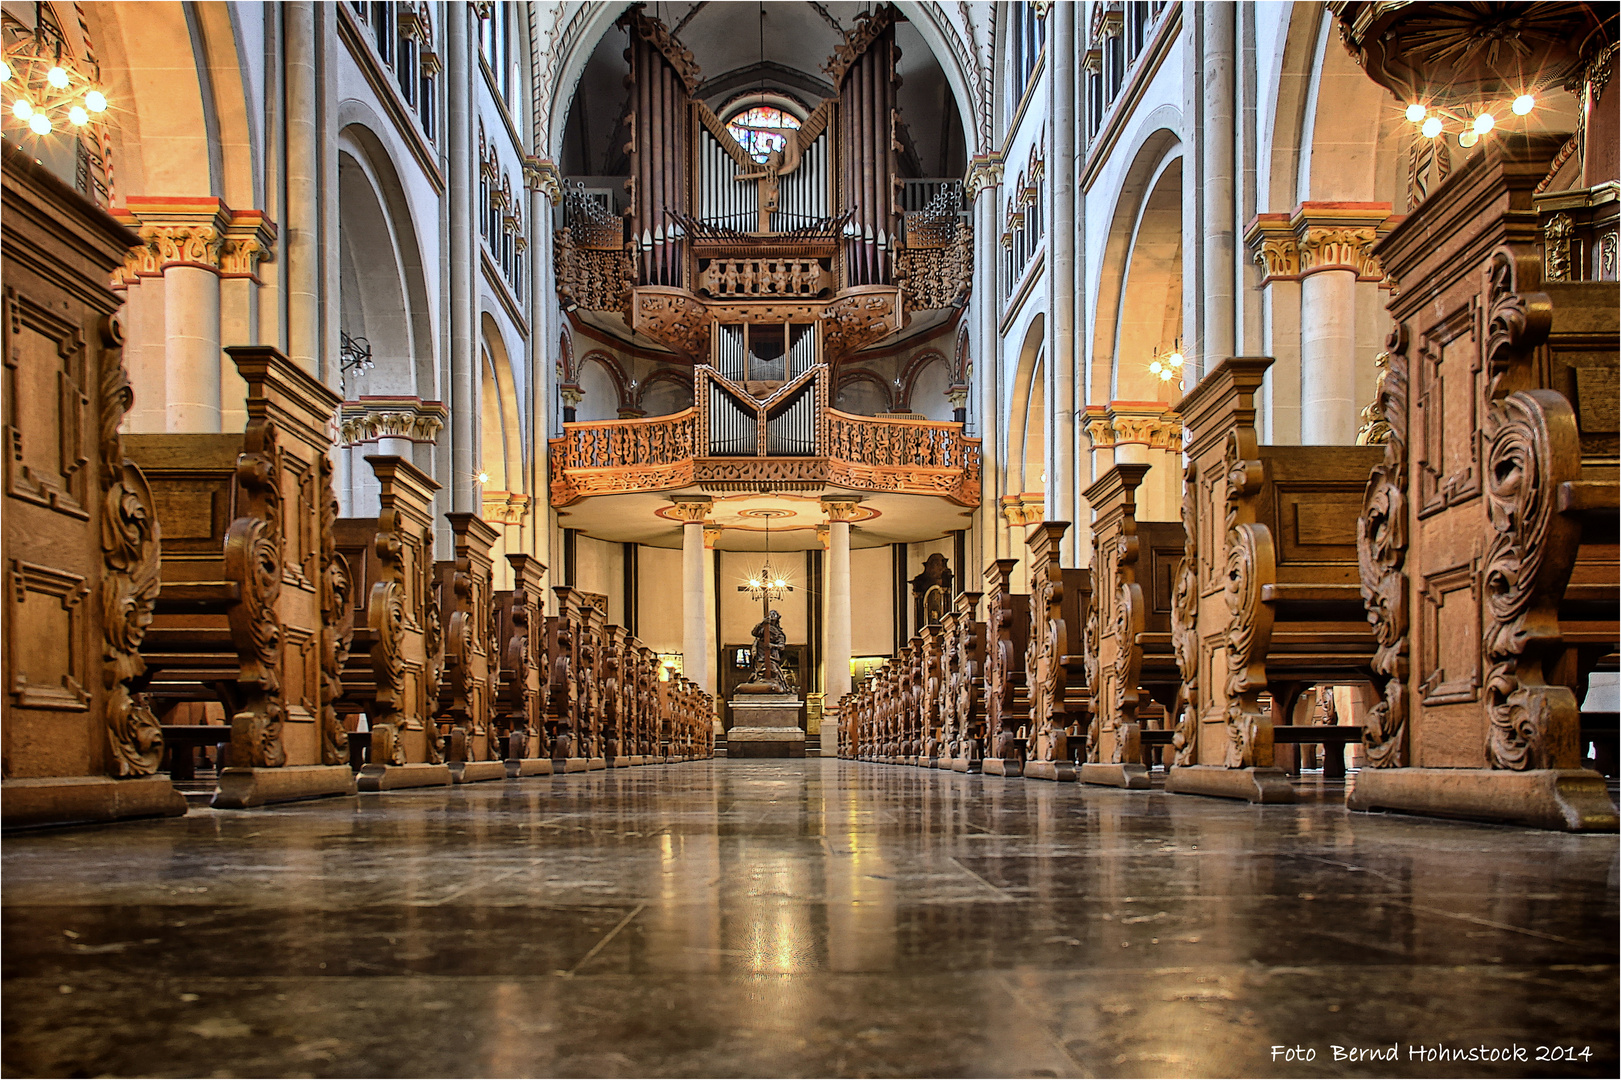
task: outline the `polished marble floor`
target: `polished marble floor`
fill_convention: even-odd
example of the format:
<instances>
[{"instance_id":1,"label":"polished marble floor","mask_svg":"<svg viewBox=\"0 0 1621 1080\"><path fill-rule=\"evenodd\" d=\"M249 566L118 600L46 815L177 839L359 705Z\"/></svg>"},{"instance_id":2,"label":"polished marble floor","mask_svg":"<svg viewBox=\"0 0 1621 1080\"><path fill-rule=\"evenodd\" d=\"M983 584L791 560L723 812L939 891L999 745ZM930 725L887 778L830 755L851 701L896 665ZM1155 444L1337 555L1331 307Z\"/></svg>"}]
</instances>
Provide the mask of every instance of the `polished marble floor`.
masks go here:
<instances>
[{"instance_id":1,"label":"polished marble floor","mask_svg":"<svg viewBox=\"0 0 1621 1080\"><path fill-rule=\"evenodd\" d=\"M1346 812L1331 791L1300 807L1269 806L814 760L698 763L349 798L245 812L196 809L184 819L13 835L3 842L3 1063L6 1076L1424 1076L1617 1075L1617 839ZM1425 1061L1412 1050L1486 1048L1523 1048L1525 1062ZM1398 1061L1336 1061L1334 1047L1399 1053ZM1537 1062L1540 1047L1571 1048L1576 1061Z\"/></svg>"}]
</instances>

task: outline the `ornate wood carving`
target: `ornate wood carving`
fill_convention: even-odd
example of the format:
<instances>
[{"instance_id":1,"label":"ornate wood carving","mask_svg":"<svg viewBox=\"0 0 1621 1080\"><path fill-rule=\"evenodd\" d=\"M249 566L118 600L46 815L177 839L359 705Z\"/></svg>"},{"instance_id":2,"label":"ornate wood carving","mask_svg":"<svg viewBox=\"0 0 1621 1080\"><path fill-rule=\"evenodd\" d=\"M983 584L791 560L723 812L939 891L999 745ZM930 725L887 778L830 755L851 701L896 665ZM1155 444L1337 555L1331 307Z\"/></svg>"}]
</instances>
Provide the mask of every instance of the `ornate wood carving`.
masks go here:
<instances>
[{"instance_id":1,"label":"ornate wood carving","mask_svg":"<svg viewBox=\"0 0 1621 1080\"><path fill-rule=\"evenodd\" d=\"M1387 341L1373 407L1381 419L1384 460L1374 467L1365 491L1357 538L1361 591L1376 643L1373 668L1380 699L1369 711L1363 738L1367 761L1372 768L1407 765L1408 700L1407 696L1409 623L1407 561L1410 504L1408 498L1407 401L1408 339L1405 327L1398 325Z\"/></svg>"},{"instance_id":2,"label":"ornate wood carving","mask_svg":"<svg viewBox=\"0 0 1621 1080\"><path fill-rule=\"evenodd\" d=\"M1030 563L1029 628L1025 659L1025 671L1029 693L1030 741L1027 752L1032 760L1068 762L1068 729L1070 722L1067 706L1065 657L1069 650L1069 629L1064 615L1065 583L1058 551L1069 522L1043 522L1028 533L1027 546Z\"/></svg>"},{"instance_id":3,"label":"ornate wood carving","mask_svg":"<svg viewBox=\"0 0 1621 1080\"><path fill-rule=\"evenodd\" d=\"M490 550L497 537L495 530L475 515L464 513L446 514L454 540L454 560L438 563L441 602L448 602L449 616L445 623L445 683L439 697L440 707L464 736L469 757L461 760L493 760L494 754L491 720L494 687L491 666L494 654L491 630L492 586L492 562Z\"/></svg>"},{"instance_id":4,"label":"ornate wood carving","mask_svg":"<svg viewBox=\"0 0 1621 1080\"><path fill-rule=\"evenodd\" d=\"M550 658L550 689L547 714L552 746L553 759L557 761L579 756L576 740L579 706L579 684L576 668L581 613L575 589L554 585L558 614L548 619L548 651Z\"/></svg>"},{"instance_id":5,"label":"ornate wood carving","mask_svg":"<svg viewBox=\"0 0 1621 1080\"><path fill-rule=\"evenodd\" d=\"M987 568L986 687L990 745L985 756L999 758L1012 765L1023 762L1018 733L1029 717L1029 699L1026 693L1024 660L1029 621L1029 597L1011 593L1011 576L1018 560L998 559Z\"/></svg>"},{"instance_id":6,"label":"ornate wood carving","mask_svg":"<svg viewBox=\"0 0 1621 1080\"><path fill-rule=\"evenodd\" d=\"M957 743L953 752L953 758L965 758L973 764L983 759L985 747L985 624L974 619L982 593L966 592L958 595L955 673L956 682L953 694L957 731Z\"/></svg>"},{"instance_id":7,"label":"ornate wood carving","mask_svg":"<svg viewBox=\"0 0 1621 1080\"><path fill-rule=\"evenodd\" d=\"M864 286L844 291L824 309L823 355L827 363L834 364L845 357L902 329L906 323L899 289L888 286Z\"/></svg>"},{"instance_id":8,"label":"ornate wood carving","mask_svg":"<svg viewBox=\"0 0 1621 1080\"><path fill-rule=\"evenodd\" d=\"M1199 603L1198 562L1198 501L1196 497L1197 466L1190 462L1184 469L1182 520L1185 537L1184 554L1177 566L1172 595L1172 642L1182 682L1173 711L1176 730L1173 740L1174 760L1175 765L1197 764L1199 649L1197 619Z\"/></svg>"},{"instance_id":9,"label":"ornate wood carving","mask_svg":"<svg viewBox=\"0 0 1621 1080\"><path fill-rule=\"evenodd\" d=\"M335 531L339 505L332 488L332 466L330 456L323 453L318 461L317 495L321 517L320 544L321 669L320 730L322 764L335 765L349 763L347 732L338 714L336 703L344 694L342 671L350 649L354 632L352 593L354 585L349 564L336 549Z\"/></svg>"},{"instance_id":10,"label":"ornate wood carving","mask_svg":"<svg viewBox=\"0 0 1621 1080\"><path fill-rule=\"evenodd\" d=\"M235 475L238 516L226 534L225 559L227 576L237 585L240 599L229 608L229 619L241 666L237 681L242 703L233 719L232 762L253 767L279 767L287 761L281 735L284 716L282 697L282 626L277 610L283 579L283 512L276 426L266 417L255 417L249 419Z\"/></svg>"},{"instance_id":11,"label":"ornate wood carving","mask_svg":"<svg viewBox=\"0 0 1621 1080\"><path fill-rule=\"evenodd\" d=\"M1226 519L1227 537L1225 598L1230 616L1227 638L1226 724L1227 728L1226 766L1234 768L1272 765L1270 721L1260 709L1259 696L1267 687L1265 662L1272 631L1272 609L1261 602L1261 588L1277 579L1276 559L1269 529L1255 522L1255 497L1260 494L1265 470L1259 457L1253 428L1239 427L1229 433L1226 446Z\"/></svg>"},{"instance_id":12,"label":"ornate wood carving","mask_svg":"<svg viewBox=\"0 0 1621 1080\"><path fill-rule=\"evenodd\" d=\"M710 311L706 306L690 294L676 288L660 286L641 286L632 291L632 325L634 330L658 341L693 363L707 363L709 358Z\"/></svg>"}]
</instances>

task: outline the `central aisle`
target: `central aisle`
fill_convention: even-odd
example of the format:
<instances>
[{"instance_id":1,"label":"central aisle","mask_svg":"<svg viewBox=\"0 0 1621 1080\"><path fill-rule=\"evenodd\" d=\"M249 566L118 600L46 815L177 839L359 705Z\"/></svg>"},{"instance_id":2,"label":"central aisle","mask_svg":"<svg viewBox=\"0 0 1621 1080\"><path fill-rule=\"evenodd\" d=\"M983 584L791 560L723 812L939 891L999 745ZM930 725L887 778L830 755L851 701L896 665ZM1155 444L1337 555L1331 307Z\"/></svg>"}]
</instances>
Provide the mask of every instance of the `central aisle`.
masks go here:
<instances>
[{"instance_id":1,"label":"central aisle","mask_svg":"<svg viewBox=\"0 0 1621 1080\"><path fill-rule=\"evenodd\" d=\"M813 759L793 762L708 762L390 794L9 837L4 845L4 1061L7 1074L340 1075L1386 1075L1508 1075L1500 1065L1333 1064L1329 1047L1565 1041L1593 1047L1593 1058L1558 1071L1614 1076L1616 975L1615 839L1350 813L1329 801L1277 808ZM1316 1047L1315 1064L1272 1061L1272 1045Z\"/></svg>"}]
</instances>

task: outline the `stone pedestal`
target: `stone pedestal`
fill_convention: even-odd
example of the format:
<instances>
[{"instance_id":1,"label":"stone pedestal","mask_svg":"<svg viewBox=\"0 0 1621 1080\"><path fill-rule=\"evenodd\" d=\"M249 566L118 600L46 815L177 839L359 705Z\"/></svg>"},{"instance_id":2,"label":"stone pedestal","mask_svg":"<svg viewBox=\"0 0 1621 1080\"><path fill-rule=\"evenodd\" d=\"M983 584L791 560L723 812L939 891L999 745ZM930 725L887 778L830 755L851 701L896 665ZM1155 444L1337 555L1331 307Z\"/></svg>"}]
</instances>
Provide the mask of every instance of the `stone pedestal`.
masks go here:
<instances>
[{"instance_id":1,"label":"stone pedestal","mask_svg":"<svg viewBox=\"0 0 1621 1080\"><path fill-rule=\"evenodd\" d=\"M727 734L728 758L804 758L807 734L799 726L798 720L801 703L794 694L757 694L740 694L730 702L733 711L734 725Z\"/></svg>"}]
</instances>

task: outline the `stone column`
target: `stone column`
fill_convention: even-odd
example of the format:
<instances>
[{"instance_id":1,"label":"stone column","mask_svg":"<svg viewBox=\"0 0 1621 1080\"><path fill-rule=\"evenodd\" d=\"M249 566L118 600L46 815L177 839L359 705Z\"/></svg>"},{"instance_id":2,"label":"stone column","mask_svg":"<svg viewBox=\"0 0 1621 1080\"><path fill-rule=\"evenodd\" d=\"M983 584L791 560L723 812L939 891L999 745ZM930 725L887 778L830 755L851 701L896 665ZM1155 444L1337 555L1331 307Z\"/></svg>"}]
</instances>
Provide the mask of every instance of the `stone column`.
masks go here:
<instances>
[{"instance_id":1,"label":"stone column","mask_svg":"<svg viewBox=\"0 0 1621 1080\"><path fill-rule=\"evenodd\" d=\"M1168 406L1156 403L1114 402L1107 407L1106 417L1114 442L1114 464L1142 464L1151 466L1136 494L1136 519L1146 521L1167 521L1180 519L1182 476L1180 416Z\"/></svg>"},{"instance_id":2,"label":"stone column","mask_svg":"<svg viewBox=\"0 0 1621 1080\"><path fill-rule=\"evenodd\" d=\"M849 539L852 519L857 515L859 504L853 501L823 500L822 506L829 518L827 570L824 580L826 599L824 662L826 703L836 709L844 696L851 690L850 666L852 647Z\"/></svg>"},{"instance_id":3,"label":"stone column","mask_svg":"<svg viewBox=\"0 0 1621 1080\"><path fill-rule=\"evenodd\" d=\"M1077 236L1082 223L1077 208L1075 176L1077 115L1075 85L1077 58L1074 4L1055 4L1049 9L1050 29L1048 46L1051 156L1047 174L1049 187L1048 264L1049 311L1046 327L1046 408L1049 420L1046 442L1046 503L1053 520L1075 521L1076 491L1074 450L1076 445L1076 344L1077 332L1075 276L1077 256Z\"/></svg>"},{"instance_id":4,"label":"stone column","mask_svg":"<svg viewBox=\"0 0 1621 1080\"><path fill-rule=\"evenodd\" d=\"M715 569L715 552L724 532L724 527L706 521L703 531L705 550L703 554L704 613L706 621L710 614L717 611L717 583ZM705 640L707 663L702 679L697 680L712 694L717 692L719 685L720 647L721 643L718 639L719 628L718 621L715 626L706 628Z\"/></svg>"},{"instance_id":5,"label":"stone column","mask_svg":"<svg viewBox=\"0 0 1621 1080\"><path fill-rule=\"evenodd\" d=\"M476 512L480 501L475 474L478 427L480 417L475 357L476 316L474 215L476 199L472 170L475 153L471 133L471 88L478 75L468 23L472 7L452 4L446 10L446 125L448 162L449 266L449 389L451 457L450 497L453 511Z\"/></svg>"},{"instance_id":6,"label":"stone column","mask_svg":"<svg viewBox=\"0 0 1621 1080\"><path fill-rule=\"evenodd\" d=\"M980 554L985 566L997 558L1002 533L997 512L1004 455L1000 435L1000 336L998 326L1000 299L997 272L999 262L997 244L998 189L1002 174L1001 158L994 156L976 156L969 172L969 190L975 206L975 277L973 305L977 317L974 359L979 386L977 415L982 457L980 529Z\"/></svg>"},{"instance_id":7,"label":"stone column","mask_svg":"<svg viewBox=\"0 0 1621 1080\"><path fill-rule=\"evenodd\" d=\"M1261 354L1274 357L1274 365L1267 371L1261 395L1260 437L1265 444L1294 445L1301 443L1300 408L1301 397L1300 340L1300 256L1298 243L1290 223L1290 215L1279 213L1257 214L1246 230L1244 238L1248 251L1261 270L1262 328Z\"/></svg>"},{"instance_id":8,"label":"stone column","mask_svg":"<svg viewBox=\"0 0 1621 1080\"><path fill-rule=\"evenodd\" d=\"M1082 427L1087 440L1091 459L1091 474L1094 478L1099 477L1114 465L1114 431L1105 406L1089 405L1084 410Z\"/></svg>"},{"instance_id":9,"label":"stone column","mask_svg":"<svg viewBox=\"0 0 1621 1080\"><path fill-rule=\"evenodd\" d=\"M403 397L371 397L355 402L346 402L340 407L339 430L340 459L347 462L348 483L338 490L340 505L345 516L372 517L380 512L380 486L364 458L370 455L391 455L399 457L430 473L432 449L445 425L446 412L442 403ZM419 457L418 447L424 448Z\"/></svg>"},{"instance_id":10,"label":"stone column","mask_svg":"<svg viewBox=\"0 0 1621 1080\"><path fill-rule=\"evenodd\" d=\"M1289 222L1299 248L1300 280L1300 337L1301 443L1346 446L1355 442L1361 403L1357 383L1357 281L1382 276L1371 252L1379 227L1389 215L1389 204L1303 203ZM1371 370L1372 353L1366 360Z\"/></svg>"},{"instance_id":11,"label":"stone column","mask_svg":"<svg viewBox=\"0 0 1621 1080\"><path fill-rule=\"evenodd\" d=\"M286 126L286 228L288 357L298 365L319 377L322 347L321 172L320 118L321 110L317 64L318 49L315 6L310 0L295 0L284 5Z\"/></svg>"},{"instance_id":12,"label":"stone column","mask_svg":"<svg viewBox=\"0 0 1621 1080\"><path fill-rule=\"evenodd\" d=\"M682 500L675 503L674 514L683 524L683 672L688 679L712 693L712 685L703 685L708 679L708 608L706 604L706 552L704 532L705 518L714 510L712 501Z\"/></svg>"},{"instance_id":13,"label":"stone column","mask_svg":"<svg viewBox=\"0 0 1621 1080\"><path fill-rule=\"evenodd\" d=\"M1236 81L1237 67L1236 4L1206 3L1192 9L1203 24L1203 51L1199 66L1203 89L1202 164L1203 234L1201 238L1204 325L1194 371L1186 376L1188 386L1235 352L1236 250L1234 161L1236 134Z\"/></svg>"}]
</instances>

